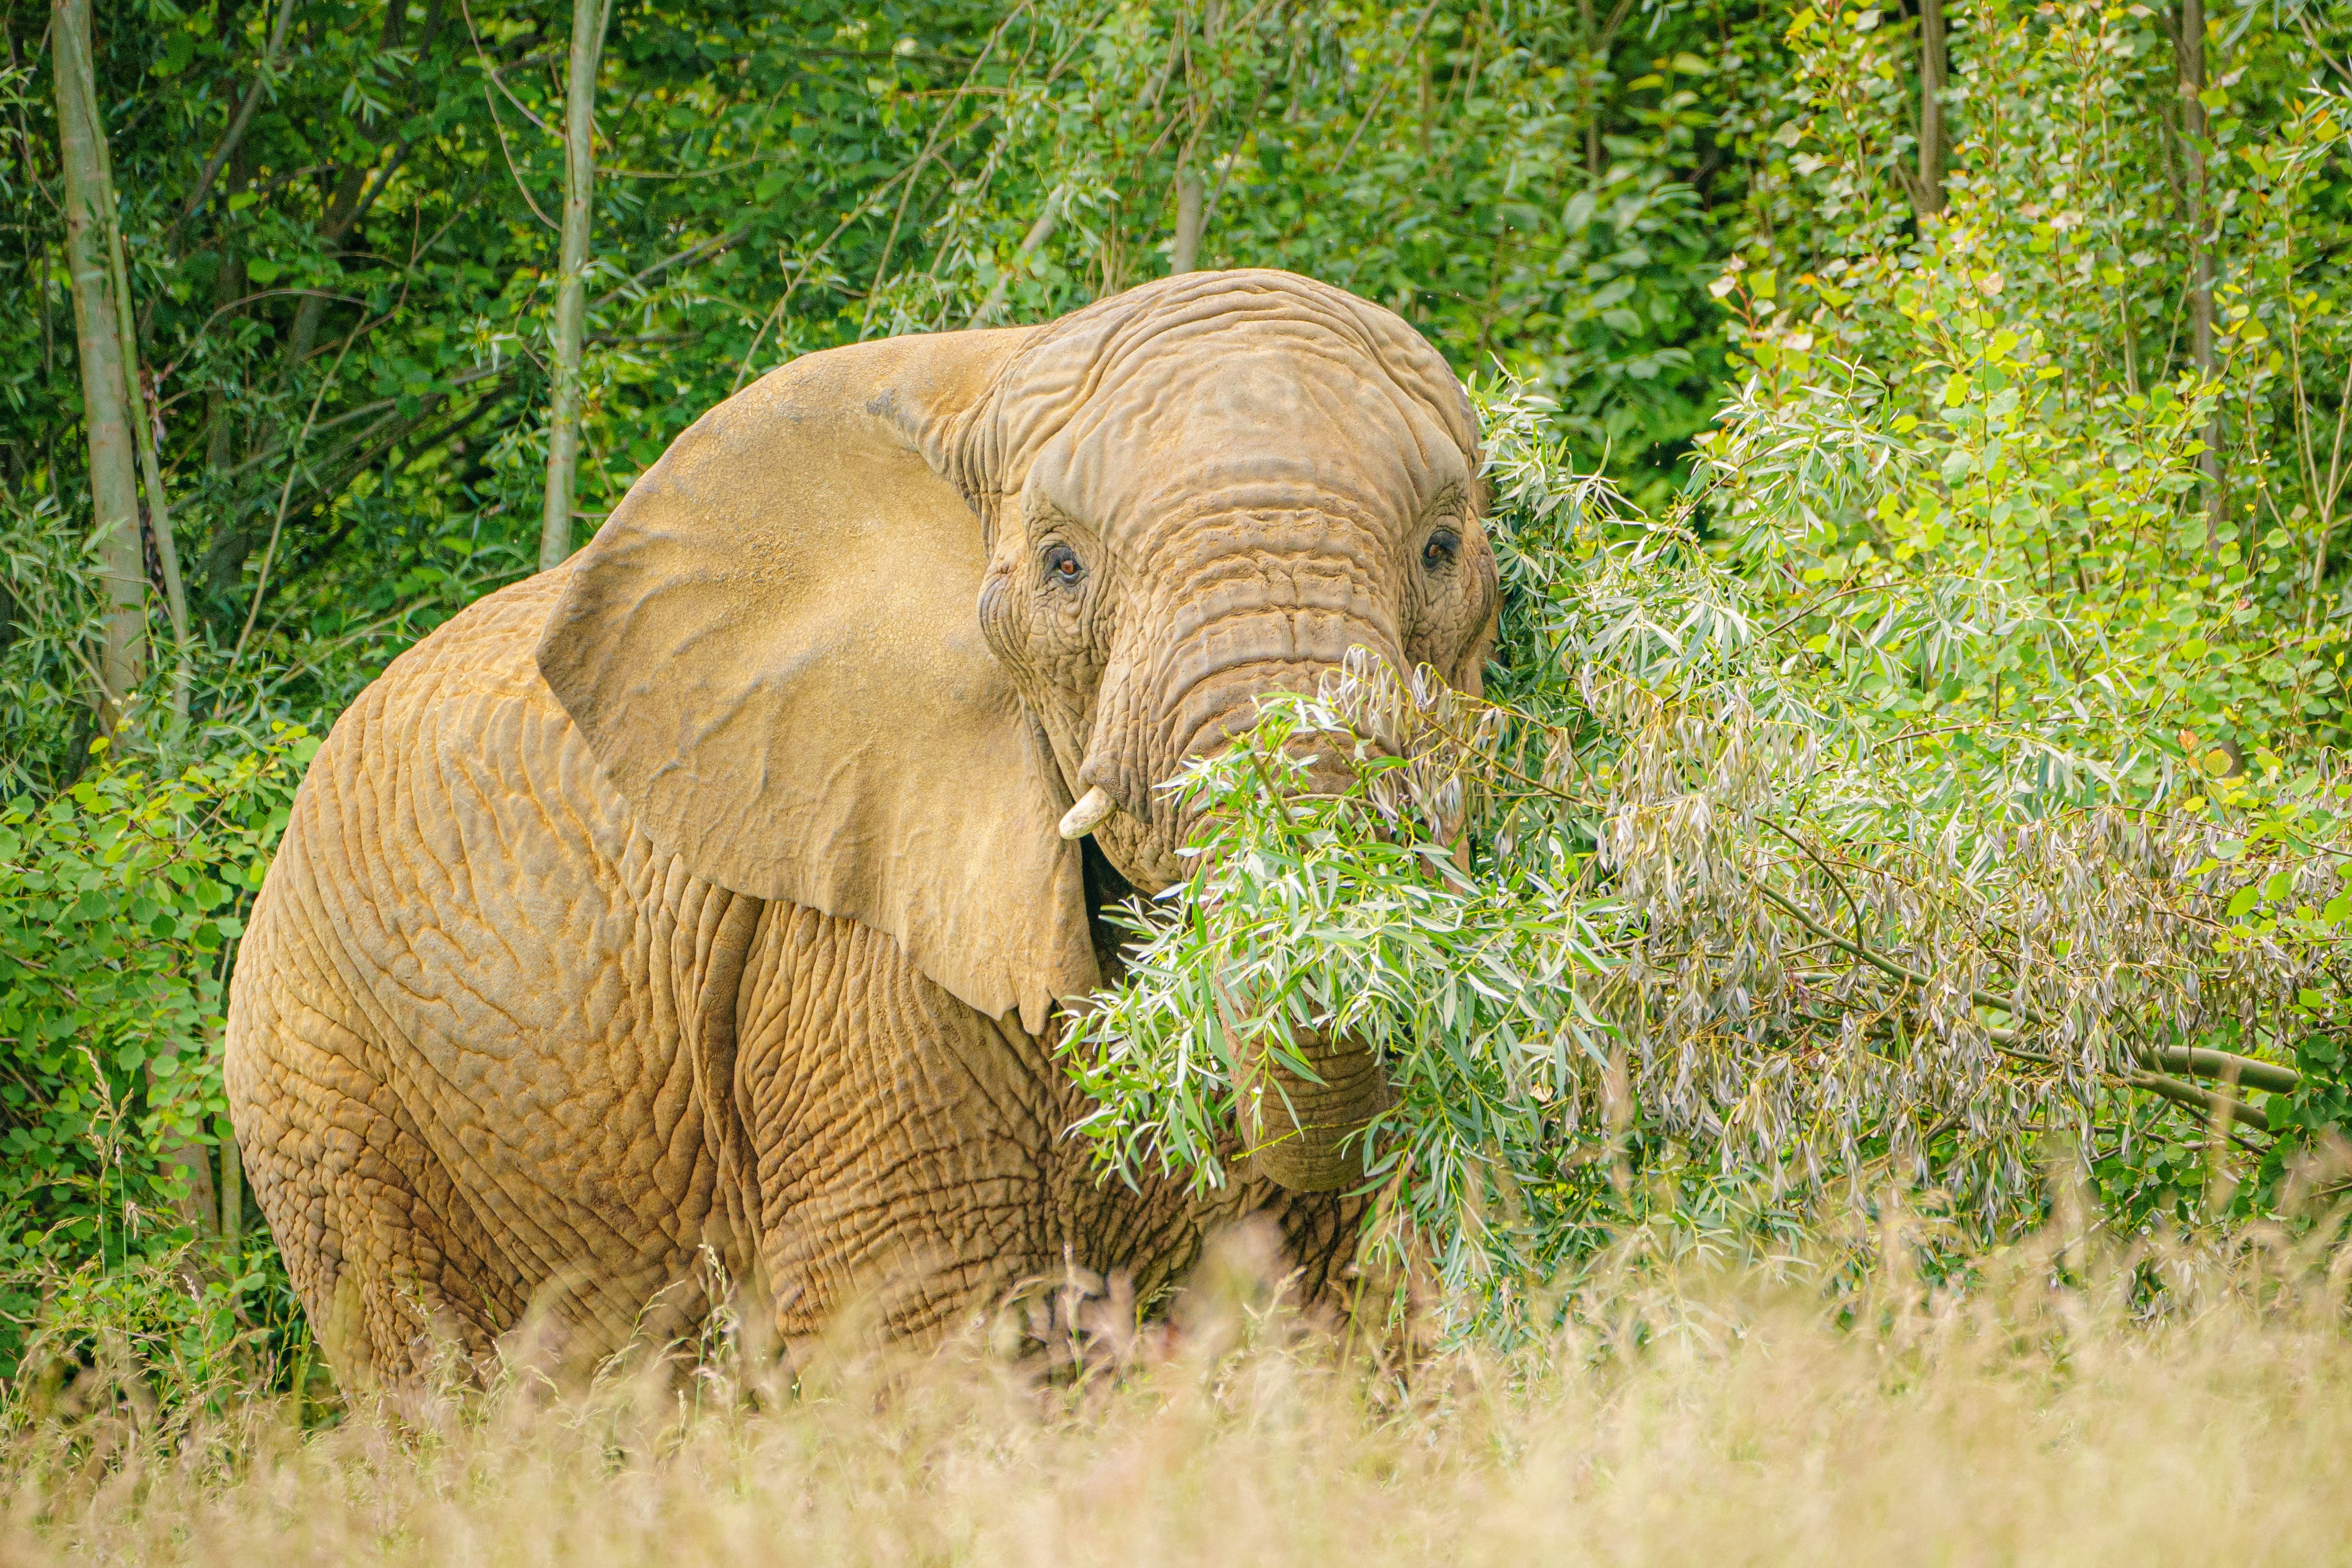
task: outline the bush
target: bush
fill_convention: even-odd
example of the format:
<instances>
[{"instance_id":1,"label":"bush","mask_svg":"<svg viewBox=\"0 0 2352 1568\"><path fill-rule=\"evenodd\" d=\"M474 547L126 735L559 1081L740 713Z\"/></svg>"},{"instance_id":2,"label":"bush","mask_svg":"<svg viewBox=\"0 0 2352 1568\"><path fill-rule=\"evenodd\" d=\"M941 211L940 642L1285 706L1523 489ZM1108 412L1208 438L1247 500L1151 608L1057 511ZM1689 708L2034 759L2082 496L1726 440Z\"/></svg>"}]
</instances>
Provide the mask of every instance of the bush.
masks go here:
<instances>
[{"instance_id":1,"label":"bush","mask_svg":"<svg viewBox=\"0 0 2352 1568\"><path fill-rule=\"evenodd\" d=\"M1364 1039L1381 1055L1398 1094L1371 1133L1376 1242L1432 1263L1468 1323L1523 1333L1526 1302L1557 1291L1557 1273L1657 1207L1632 1198L1632 1174L1672 1170L1662 1211L1699 1228L1773 1223L1778 1206L1837 1184L1909 1186L1982 1242L2040 1217L2044 1165L2068 1148L2126 1222L2221 1215L2178 1151L2228 1136L2259 1156L2256 1182L2230 1181L2240 1209L2275 1199L2294 1153L2334 1134L2343 1081L2333 1051L2342 929L2352 910L2352 774L2323 756L2297 773L2210 779L2191 800L2151 800L2129 768L2033 734L1946 689L2011 622L1953 618L1948 580L1895 577L1835 602L1775 604L1688 528L1700 506L1748 520L1747 556L1802 529L1821 483L1798 443L1832 448L1853 427L1735 407L1730 436L1709 450L1710 485L1667 519L1643 518L1562 470L1523 391L1488 395L1509 672L1485 703L1355 660L1315 698L1277 700L1232 754L1194 768L1181 786L1216 809L1192 878L1131 919L1142 940L1125 988L1103 997L1066 1048L1101 1109L1080 1125L1114 1174L1146 1159L1221 1183L1211 1134L1236 1116L1234 1063L1244 1042L1311 1030ZM1300 735L1355 758L1357 784L1337 799L1287 799Z\"/></svg>"},{"instance_id":2,"label":"bush","mask_svg":"<svg viewBox=\"0 0 2352 1568\"><path fill-rule=\"evenodd\" d=\"M266 737L172 772L150 758L115 755L103 738L92 744L96 762L62 793L0 801L0 1361L13 1365L37 1302L84 1270L169 1253L220 1229L211 1151L229 1145L221 1078L221 1040L226 981L246 914L285 821L293 789L318 743L299 727L278 726ZM232 1190L227 1229L241 1229L242 1206Z\"/></svg>"}]
</instances>

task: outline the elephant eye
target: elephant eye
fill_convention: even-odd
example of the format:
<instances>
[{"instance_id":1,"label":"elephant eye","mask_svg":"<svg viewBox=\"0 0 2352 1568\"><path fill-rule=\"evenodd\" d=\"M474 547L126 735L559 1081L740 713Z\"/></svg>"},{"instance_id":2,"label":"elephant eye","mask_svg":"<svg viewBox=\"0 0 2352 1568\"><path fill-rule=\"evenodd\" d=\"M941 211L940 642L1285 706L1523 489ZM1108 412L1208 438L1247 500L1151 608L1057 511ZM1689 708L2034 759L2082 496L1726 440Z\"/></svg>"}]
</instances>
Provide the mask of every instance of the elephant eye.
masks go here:
<instances>
[{"instance_id":1,"label":"elephant eye","mask_svg":"<svg viewBox=\"0 0 2352 1568\"><path fill-rule=\"evenodd\" d=\"M1057 543L1047 547L1044 553L1044 563L1049 579L1065 587L1074 587L1085 577L1085 568L1074 550L1066 545Z\"/></svg>"},{"instance_id":2,"label":"elephant eye","mask_svg":"<svg viewBox=\"0 0 2352 1568\"><path fill-rule=\"evenodd\" d=\"M1425 569L1433 572L1442 570L1455 560L1460 549L1460 538L1453 529L1442 528L1433 531L1424 546L1423 558Z\"/></svg>"}]
</instances>

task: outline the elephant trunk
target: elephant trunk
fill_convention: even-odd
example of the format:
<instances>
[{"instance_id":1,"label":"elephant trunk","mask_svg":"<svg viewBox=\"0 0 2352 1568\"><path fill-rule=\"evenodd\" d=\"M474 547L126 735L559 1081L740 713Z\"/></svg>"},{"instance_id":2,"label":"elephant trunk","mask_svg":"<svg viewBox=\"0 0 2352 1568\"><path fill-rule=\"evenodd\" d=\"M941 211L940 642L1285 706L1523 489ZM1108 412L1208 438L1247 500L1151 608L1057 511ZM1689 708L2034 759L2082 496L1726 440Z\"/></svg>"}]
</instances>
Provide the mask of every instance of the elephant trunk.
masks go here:
<instances>
[{"instance_id":1,"label":"elephant trunk","mask_svg":"<svg viewBox=\"0 0 2352 1568\"><path fill-rule=\"evenodd\" d=\"M1302 1030L1296 1038L1296 1052L1313 1071L1312 1077L1295 1071L1262 1041L1245 1048L1236 1073L1243 1137L1256 1173L1294 1192L1326 1192L1349 1187L1363 1179L1369 1149L1363 1129L1389 1103L1387 1075L1367 1044L1353 1039L1333 1040L1318 1033Z\"/></svg>"},{"instance_id":2,"label":"elephant trunk","mask_svg":"<svg viewBox=\"0 0 2352 1568\"><path fill-rule=\"evenodd\" d=\"M1274 691L1314 694L1322 674L1339 664L1351 647L1363 646L1394 664L1399 659L1396 635L1368 595L1327 591L1322 604L1255 605L1206 622L1178 644L1160 676L1167 694L1161 734L1175 754L1154 759L1164 777L1182 757L1213 755L1257 721L1259 698ZM1365 1177L1366 1126L1388 1103L1387 1074L1367 1044L1357 1039L1300 1030L1294 1037L1294 1053L1311 1071L1296 1071L1261 1040L1244 1046L1235 1067L1242 1136L1256 1173L1294 1192L1328 1192L1353 1186ZM1311 761L1298 785L1308 793L1338 793L1353 782L1354 770L1334 737L1300 736L1291 748ZM1201 804L1193 801L1171 823L1175 843L1195 838Z\"/></svg>"},{"instance_id":3,"label":"elephant trunk","mask_svg":"<svg viewBox=\"0 0 2352 1568\"><path fill-rule=\"evenodd\" d=\"M1176 650L1161 677L1166 696L1158 738L1162 750L1150 761L1156 777L1171 777L1186 758L1213 755L1257 722L1260 699L1277 691L1314 695L1323 676L1340 664L1351 648L1363 647L1392 666L1402 667L1393 630L1368 613L1286 606L1238 613L1203 626ZM1337 793L1351 783L1355 772L1345 758L1346 747L1327 736L1299 736L1293 743L1293 751L1314 759L1300 785L1307 793ZM1176 842L1188 840L1200 824L1189 811L1174 824Z\"/></svg>"},{"instance_id":4,"label":"elephant trunk","mask_svg":"<svg viewBox=\"0 0 2352 1568\"><path fill-rule=\"evenodd\" d=\"M1115 863L1138 887L1157 891L1186 874L1193 864L1177 852L1199 839L1204 801L1172 802L1155 785L1176 775L1188 759L1216 755L1258 721L1260 699L1277 691L1313 695L1322 677L1358 646L1401 668L1400 638L1372 584L1351 580L1328 567L1330 527L1320 524L1288 555L1263 547L1218 558L1202 569L1205 582L1186 601L1200 609L1173 626L1140 630L1111 662L1079 782L1087 788L1064 820L1062 831L1073 837L1100 829ZM1300 1030L1288 1053L1276 1053L1260 1039L1243 1043L1234 1064L1242 1139L1255 1172L1294 1192L1326 1192L1350 1187L1364 1179L1367 1124L1388 1104L1387 1073L1364 1041ZM1309 734L1294 737L1290 747L1307 765L1294 786L1307 794L1339 794L1356 778L1345 737ZM1278 1058L1290 1053L1311 1071L1300 1072Z\"/></svg>"}]
</instances>

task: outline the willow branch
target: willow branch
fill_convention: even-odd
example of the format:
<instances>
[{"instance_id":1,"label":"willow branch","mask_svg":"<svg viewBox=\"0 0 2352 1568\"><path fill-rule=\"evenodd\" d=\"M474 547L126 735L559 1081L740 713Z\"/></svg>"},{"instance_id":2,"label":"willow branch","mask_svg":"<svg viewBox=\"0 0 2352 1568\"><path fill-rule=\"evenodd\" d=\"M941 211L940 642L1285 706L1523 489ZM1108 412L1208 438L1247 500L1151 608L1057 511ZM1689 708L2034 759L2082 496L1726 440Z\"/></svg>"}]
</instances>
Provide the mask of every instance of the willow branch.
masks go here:
<instances>
[{"instance_id":1,"label":"willow branch","mask_svg":"<svg viewBox=\"0 0 2352 1568\"><path fill-rule=\"evenodd\" d=\"M2226 1080L2233 1078L2247 1087L2271 1093L2286 1094L2297 1092L2303 1085L2303 1075L2292 1068L2217 1050L2175 1046L2148 1046L2135 1052L2147 1065L2203 1077Z\"/></svg>"},{"instance_id":2,"label":"willow branch","mask_svg":"<svg viewBox=\"0 0 2352 1568\"><path fill-rule=\"evenodd\" d=\"M2137 1070L2125 1077L2130 1085L2211 1116L2218 1113L2241 1124L2266 1134L2273 1133L2265 1112L2230 1096L2214 1093L2167 1075Z\"/></svg>"}]
</instances>

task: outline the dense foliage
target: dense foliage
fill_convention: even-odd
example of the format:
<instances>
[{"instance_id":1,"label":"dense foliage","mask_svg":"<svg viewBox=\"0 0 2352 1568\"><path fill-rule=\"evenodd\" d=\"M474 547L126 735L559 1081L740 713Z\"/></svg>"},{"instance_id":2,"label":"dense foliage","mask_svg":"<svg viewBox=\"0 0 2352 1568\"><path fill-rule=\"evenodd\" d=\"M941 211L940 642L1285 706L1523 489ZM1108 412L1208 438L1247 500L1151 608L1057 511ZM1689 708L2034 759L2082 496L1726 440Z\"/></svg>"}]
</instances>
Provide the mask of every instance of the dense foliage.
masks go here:
<instances>
[{"instance_id":1,"label":"dense foliage","mask_svg":"<svg viewBox=\"0 0 2352 1568\"><path fill-rule=\"evenodd\" d=\"M665 5L614 5L600 74L577 538L692 417L783 358L866 336L1050 315L1193 259L1305 271L1398 308L1479 389L1507 580L1504 655L1480 704L1360 672L1268 722L1380 737L1396 751L1349 800L1279 807L1242 763L1202 770L1228 834L1070 1057L1106 1103L1088 1131L1111 1160L1163 1159L1213 1179L1234 1045L1209 982L1248 998L1246 1029L1338 1024L1382 1046L1401 1092L1376 1141L1386 1230L1494 1306L1652 1209L1782 1224L1803 1192L1846 1176L1933 1186L1970 1227L2000 1228L2034 1207L2043 1164L2071 1147L2126 1226L2268 1206L2345 1116L2343 671L2350 591L2340 549L2351 417L2352 26L2315 4L1940 6L1946 85L1922 88L1934 31L1899 7L1660 0L1377 5L1262 0ZM251 1225L217 1140L220 982L306 746L393 653L539 557L569 17L548 3L108 0L92 48L142 393L172 528L149 528L151 657L126 728L104 732L96 651L105 631L67 237L51 9L0 5L0 1257L22 1282ZM165 629L164 580L186 583L186 641Z\"/></svg>"}]
</instances>

